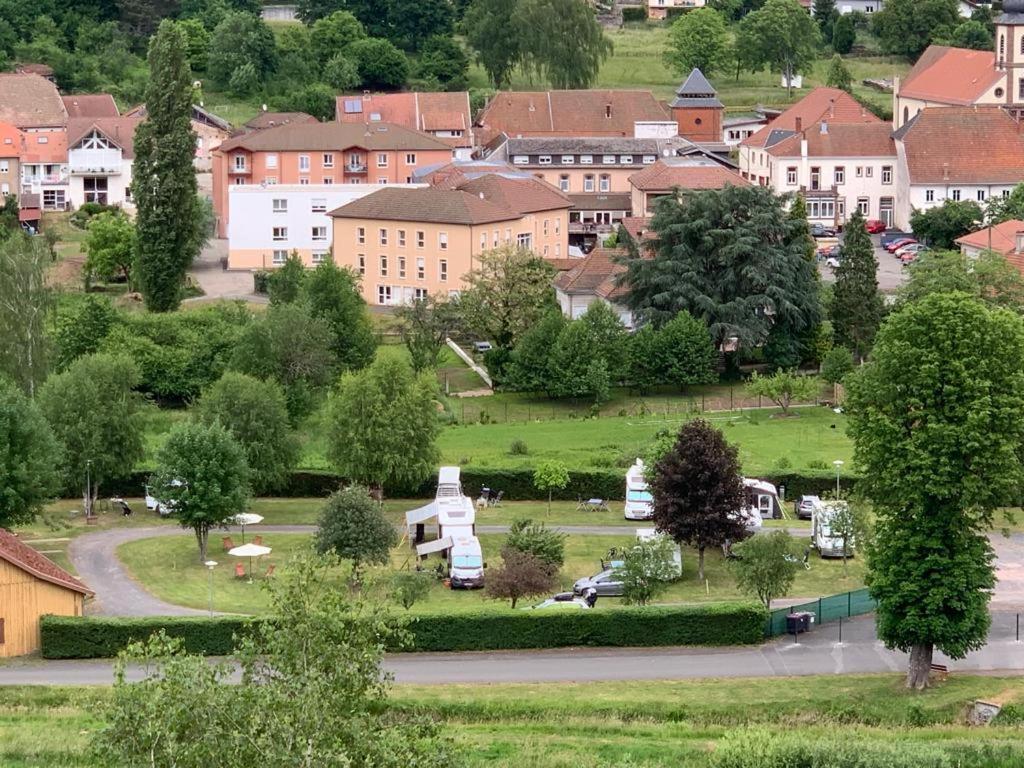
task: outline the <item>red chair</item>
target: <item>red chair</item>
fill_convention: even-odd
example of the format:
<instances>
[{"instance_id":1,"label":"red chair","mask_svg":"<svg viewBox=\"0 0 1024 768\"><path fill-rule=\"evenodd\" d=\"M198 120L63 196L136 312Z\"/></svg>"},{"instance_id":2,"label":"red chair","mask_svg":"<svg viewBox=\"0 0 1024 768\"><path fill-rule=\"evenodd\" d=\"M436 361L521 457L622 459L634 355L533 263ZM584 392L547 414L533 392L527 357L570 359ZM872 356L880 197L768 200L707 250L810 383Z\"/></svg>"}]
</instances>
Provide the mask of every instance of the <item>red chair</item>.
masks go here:
<instances>
[{"instance_id":1,"label":"red chair","mask_svg":"<svg viewBox=\"0 0 1024 768\"><path fill-rule=\"evenodd\" d=\"M235 578L246 578L247 575L244 566L240 563L236 563L235 568Z\"/></svg>"},{"instance_id":2,"label":"red chair","mask_svg":"<svg viewBox=\"0 0 1024 768\"><path fill-rule=\"evenodd\" d=\"M275 564L271 563L268 567L264 577L267 578L271 577L274 573L275 569Z\"/></svg>"},{"instance_id":3,"label":"red chair","mask_svg":"<svg viewBox=\"0 0 1024 768\"><path fill-rule=\"evenodd\" d=\"M262 545L263 543L263 539L261 535L258 535L253 538L252 543L256 545Z\"/></svg>"},{"instance_id":4,"label":"red chair","mask_svg":"<svg viewBox=\"0 0 1024 768\"><path fill-rule=\"evenodd\" d=\"M235 546L230 536L222 537L222 541L223 551L227 552L235 547Z\"/></svg>"}]
</instances>

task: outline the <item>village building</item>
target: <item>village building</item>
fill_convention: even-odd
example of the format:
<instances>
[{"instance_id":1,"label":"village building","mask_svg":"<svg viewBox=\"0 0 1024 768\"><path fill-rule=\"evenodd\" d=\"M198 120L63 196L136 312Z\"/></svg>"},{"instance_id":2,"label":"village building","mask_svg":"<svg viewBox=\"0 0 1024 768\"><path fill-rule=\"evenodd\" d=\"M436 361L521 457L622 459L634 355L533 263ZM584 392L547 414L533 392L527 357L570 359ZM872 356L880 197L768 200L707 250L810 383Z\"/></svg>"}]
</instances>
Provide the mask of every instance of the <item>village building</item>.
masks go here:
<instances>
[{"instance_id":1,"label":"village building","mask_svg":"<svg viewBox=\"0 0 1024 768\"><path fill-rule=\"evenodd\" d=\"M576 319L583 315L593 303L602 302L608 305L618 316L627 329L635 328L635 319L632 312L626 305L624 300L628 290L620 281L626 268L622 260L626 258L626 252L620 249L598 248L578 261L572 268L559 274L554 281L556 295L561 311L567 318Z\"/></svg>"},{"instance_id":2,"label":"village building","mask_svg":"<svg viewBox=\"0 0 1024 768\"><path fill-rule=\"evenodd\" d=\"M669 9L675 9L690 10L698 8L704 8L707 4L707 0L647 0L647 10L649 18L660 20L668 18L669 13Z\"/></svg>"},{"instance_id":3,"label":"village building","mask_svg":"<svg viewBox=\"0 0 1024 768\"><path fill-rule=\"evenodd\" d=\"M66 126L68 114L63 101L54 83L39 74L0 73L0 122L8 123L23 131L44 132L62 132Z\"/></svg>"},{"instance_id":4,"label":"village building","mask_svg":"<svg viewBox=\"0 0 1024 768\"><path fill-rule=\"evenodd\" d=\"M457 159L470 160L475 145L469 92L458 92L416 92L383 94L341 95L336 98L336 121L350 123L389 123L425 133L451 146Z\"/></svg>"},{"instance_id":5,"label":"village building","mask_svg":"<svg viewBox=\"0 0 1024 768\"><path fill-rule=\"evenodd\" d=\"M212 170L212 163L213 151L224 141L231 136L232 128L230 123L205 109L202 105L193 104L191 109L190 122L191 127L196 136L196 145L193 166L198 172L207 172ZM145 118L147 113L145 104L141 104L126 113L126 116Z\"/></svg>"},{"instance_id":6,"label":"village building","mask_svg":"<svg viewBox=\"0 0 1024 768\"><path fill-rule=\"evenodd\" d=\"M993 252L1002 256L1019 271L1024 272L1024 221L1013 219L974 231L955 240L960 247L962 255L973 260L986 252Z\"/></svg>"},{"instance_id":7,"label":"village building","mask_svg":"<svg viewBox=\"0 0 1024 768\"><path fill-rule=\"evenodd\" d=\"M38 651L41 645L39 622L42 617L49 614L60 616L83 616L85 599L93 594L82 582L22 541L12 532L0 528L0 658L24 655Z\"/></svg>"},{"instance_id":8,"label":"village building","mask_svg":"<svg viewBox=\"0 0 1024 768\"><path fill-rule=\"evenodd\" d=\"M660 159L655 164L634 173L629 178L632 216L648 218L654 215L656 202L661 197L672 195L681 190L718 190L728 186L749 186L750 182L745 179L735 170L712 160L705 156L686 156Z\"/></svg>"},{"instance_id":9,"label":"village building","mask_svg":"<svg viewBox=\"0 0 1024 768\"><path fill-rule=\"evenodd\" d=\"M68 121L67 139L68 199L72 207L76 208L87 202L107 205L130 206L132 173L134 157L134 133L142 119L137 117L115 117L111 118L74 118Z\"/></svg>"}]
</instances>

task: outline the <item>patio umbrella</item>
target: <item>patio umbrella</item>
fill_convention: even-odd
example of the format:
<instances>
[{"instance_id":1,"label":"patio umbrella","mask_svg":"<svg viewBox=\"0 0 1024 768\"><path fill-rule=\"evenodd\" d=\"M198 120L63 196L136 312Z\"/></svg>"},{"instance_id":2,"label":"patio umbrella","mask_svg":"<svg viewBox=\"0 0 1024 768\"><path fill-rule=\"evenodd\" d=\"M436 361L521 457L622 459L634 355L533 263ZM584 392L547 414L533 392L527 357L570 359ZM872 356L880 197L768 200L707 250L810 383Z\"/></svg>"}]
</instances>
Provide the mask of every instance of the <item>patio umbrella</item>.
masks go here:
<instances>
[{"instance_id":1,"label":"patio umbrella","mask_svg":"<svg viewBox=\"0 0 1024 768\"><path fill-rule=\"evenodd\" d=\"M252 558L256 557L260 557L271 553L272 549L269 547L250 543L235 547L228 551L228 555L239 557L245 557L249 559L249 566L248 571L249 579L251 582L251 572Z\"/></svg>"},{"instance_id":2,"label":"patio umbrella","mask_svg":"<svg viewBox=\"0 0 1024 768\"><path fill-rule=\"evenodd\" d=\"M261 523L264 519L264 517L255 513L247 512L236 515L232 520L233 524L241 526L242 530L242 542L245 543L245 527L248 525L255 525Z\"/></svg>"}]
</instances>

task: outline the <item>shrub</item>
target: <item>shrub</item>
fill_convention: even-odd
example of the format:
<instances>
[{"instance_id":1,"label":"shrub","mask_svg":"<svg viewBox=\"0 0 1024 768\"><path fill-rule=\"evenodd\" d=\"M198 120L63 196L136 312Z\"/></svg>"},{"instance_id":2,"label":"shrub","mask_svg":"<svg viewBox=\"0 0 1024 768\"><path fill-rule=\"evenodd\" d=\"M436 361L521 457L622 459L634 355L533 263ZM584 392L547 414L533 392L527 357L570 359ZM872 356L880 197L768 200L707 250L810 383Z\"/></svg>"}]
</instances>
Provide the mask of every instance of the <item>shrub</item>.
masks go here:
<instances>
[{"instance_id":1,"label":"shrub","mask_svg":"<svg viewBox=\"0 0 1024 768\"><path fill-rule=\"evenodd\" d=\"M513 440L510 445L509 452L510 455L519 455L524 456L529 454L529 451L527 443L521 439L518 438Z\"/></svg>"},{"instance_id":2,"label":"shrub","mask_svg":"<svg viewBox=\"0 0 1024 768\"><path fill-rule=\"evenodd\" d=\"M622 18L624 23L635 22L643 22L647 20L648 16L646 7L642 6L627 6L622 8Z\"/></svg>"},{"instance_id":3,"label":"shrub","mask_svg":"<svg viewBox=\"0 0 1024 768\"><path fill-rule=\"evenodd\" d=\"M271 272L264 270L257 270L253 272L254 293L262 295L268 294L269 290L269 281Z\"/></svg>"},{"instance_id":4,"label":"shrub","mask_svg":"<svg viewBox=\"0 0 1024 768\"><path fill-rule=\"evenodd\" d=\"M413 640L406 647L389 649L427 652L551 648L581 646L644 647L683 645L736 645L761 643L764 639L765 612L754 603L736 603L667 606L619 607L596 611L561 612L501 611L426 614L413 617L407 627ZM43 658L111 658L132 642L144 640L161 629L183 640L187 651L221 656L232 651L234 635L249 632L256 620L250 617L68 617L46 616L41 620Z\"/></svg>"},{"instance_id":5,"label":"shrub","mask_svg":"<svg viewBox=\"0 0 1024 768\"><path fill-rule=\"evenodd\" d=\"M69 217L70 224L80 229L85 229L91 219L101 213L116 211L120 211L119 207L90 202L85 202Z\"/></svg>"},{"instance_id":6,"label":"shrub","mask_svg":"<svg viewBox=\"0 0 1024 768\"><path fill-rule=\"evenodd\" d=\"M428 595L433 577L429 574L419 573L412 571L403 571L394 575L392 582L392 595L396 602L401 605L407 610Z\"/></svg>"}]
</instances>

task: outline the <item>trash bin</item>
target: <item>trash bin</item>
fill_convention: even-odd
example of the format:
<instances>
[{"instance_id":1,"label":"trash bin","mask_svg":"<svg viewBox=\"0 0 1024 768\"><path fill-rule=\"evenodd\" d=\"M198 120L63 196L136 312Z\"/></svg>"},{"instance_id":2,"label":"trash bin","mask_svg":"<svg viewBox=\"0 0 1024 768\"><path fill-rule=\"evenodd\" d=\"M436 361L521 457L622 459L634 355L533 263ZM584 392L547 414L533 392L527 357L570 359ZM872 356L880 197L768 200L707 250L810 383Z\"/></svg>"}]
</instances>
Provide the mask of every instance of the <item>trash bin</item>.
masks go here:
<instances>
[{"instance_id":1,"label":"trash bin","mask_svg":"<svg viewBox=\"0 0 1024 768\"><path fill-rule=\"evenodd\" d=\"M809 631L813 620L813 613L809 612L794 612L787 615L787 634L796 634Z\"/></svg>"}]
</instances>

